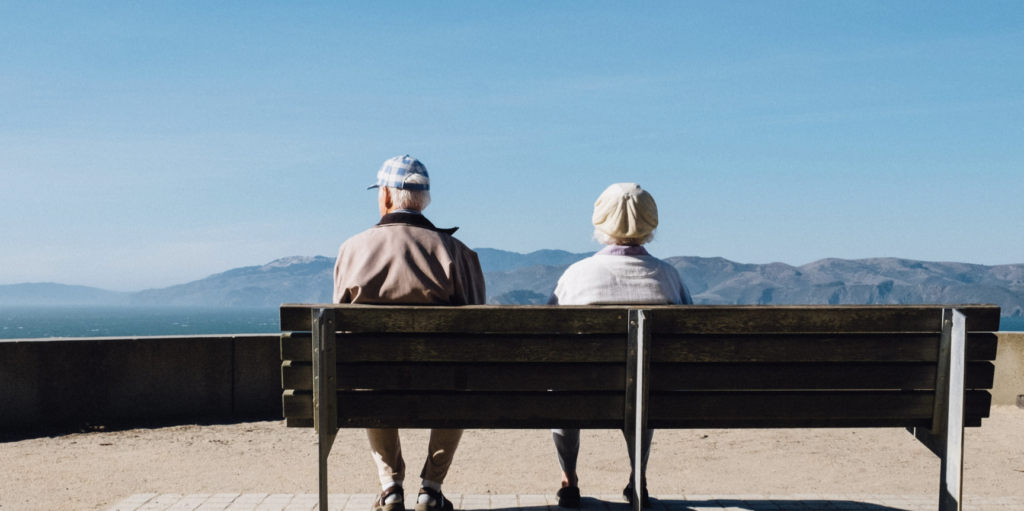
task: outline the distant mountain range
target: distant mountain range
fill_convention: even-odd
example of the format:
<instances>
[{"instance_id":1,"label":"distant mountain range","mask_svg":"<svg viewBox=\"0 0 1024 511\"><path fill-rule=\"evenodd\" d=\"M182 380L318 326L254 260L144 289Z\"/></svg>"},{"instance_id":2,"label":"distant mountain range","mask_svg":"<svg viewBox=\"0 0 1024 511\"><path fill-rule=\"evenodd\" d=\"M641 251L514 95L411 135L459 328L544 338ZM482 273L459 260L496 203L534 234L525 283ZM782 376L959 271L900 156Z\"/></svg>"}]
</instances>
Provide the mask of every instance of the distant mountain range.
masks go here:
<instances>
[{"instance_id":1,"label":"distant mountain range","mask_svg":"<svg viewBox=\"0 0 1024 511\"><path fill-rule=\"evenodd\" d=\"M993 303L1001 306L1004 316L1024 315L1024 264L990 266L959 263L930 262L893 258L849 259L825 259L797 267L781 263L745 264L718 258L681 256L664 259L678 269L697 304L899 304L922 303ZM287 302L325 303L331 301L333 257L288 257L260 266L238 268L180 285L131 293L121 293L94 288L47 283L0 286L0 305L104 305L275 306ZM526 254L483 248L477 249L485 274L489 304L544 304L567 266L592 254L547 249Z\"/></svg>"},{"instance_id":2,"label":"distant mountain range","mask_svg":"<svg viewBox=\"0 0 1024 511\"><path fill-rule=\"evenodd\" d=\"M123 293L85 286L69 285L53 283L23 283L25 284L0 285L0 305L27 305L38 306L61 305L103 305L127 303L131 293Z\"/></svg>"},{"instance_id":3,"label":"distant mountain range","mask_svg":"<svg viewBox=\"0 0 1024 511\"><path fill-rule=\"evenodd\" d=\"M333 273L334 259L321 256L309 257L296 256L276 260L265 265L237 268L199 280L165 288L140 291L132 296L131 303L141 305L201 305L257 307L262 306L276 306L289 301L301 303L331 303L333 296Z\"/></svg>"}]
</instances>

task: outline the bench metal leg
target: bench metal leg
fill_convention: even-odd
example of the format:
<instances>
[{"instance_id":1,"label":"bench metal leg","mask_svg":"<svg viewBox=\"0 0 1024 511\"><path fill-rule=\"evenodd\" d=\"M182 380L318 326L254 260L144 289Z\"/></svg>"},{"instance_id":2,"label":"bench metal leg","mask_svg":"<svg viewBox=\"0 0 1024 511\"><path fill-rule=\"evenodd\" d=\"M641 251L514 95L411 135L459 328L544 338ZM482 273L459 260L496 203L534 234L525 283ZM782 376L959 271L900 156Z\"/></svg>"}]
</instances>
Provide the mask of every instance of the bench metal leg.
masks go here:
<instances>
[{"instance_id":1,"label":"bench metal leg","mask_svg":"<svg viewBox=\"0 0 1024 511\"><path fill-rule=\"evenodd\" d=\"M966 332L966 318L958 309L944 309L939 350L935 403L931 431L920 428L908 428L917 438L941 459L939 511L959 511L962 507L963 444L964 434L964 379Z\"/></svg>"},{"instance_id":2,"label":"bench metal leg","mask_svg":"<svg viewBox=\"0 0 1024 511\"><path fill-rule=\"evenodd\" d=\"M650 331L649 319L650 311L640 310L630 310L628 317L629 321L628 330L625 407L625 420L624 429L628 448L633 454L634 465L633 496L633 511L641 511L641 494L643 486L643 445L642 436L647 429L648 415L648 386Z\"/></svg>"},{"instance_id":3,"label":"bench metal leg","mask_svg":"<svg viewBox=\"0 0 1024 511\"><path fill-rule=\"evenodd\" d=\"M338 430L337 424L336 337L335 313L333 309L312 309L312 342L314 383L313 387L314 425L318 438L319 492L319 509L326 511L328 507L328 478L327 461Z\"/></svg>"}]
</instances>

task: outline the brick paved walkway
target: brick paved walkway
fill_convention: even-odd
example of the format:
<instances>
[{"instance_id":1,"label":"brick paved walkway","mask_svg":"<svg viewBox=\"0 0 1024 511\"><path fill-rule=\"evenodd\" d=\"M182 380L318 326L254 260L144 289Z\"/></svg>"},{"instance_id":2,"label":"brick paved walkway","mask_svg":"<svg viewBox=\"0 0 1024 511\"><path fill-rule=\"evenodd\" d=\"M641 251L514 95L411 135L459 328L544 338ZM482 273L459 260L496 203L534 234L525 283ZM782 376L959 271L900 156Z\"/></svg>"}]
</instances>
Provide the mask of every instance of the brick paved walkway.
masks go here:
<instances>
[{"instance_id":1,"label":"brick paved walkway","mask_svg":"<svg viewBox=\"0 0 1024 511\"><path fill-rule=\"evenodd\" d=\"M912 495L664 495L652 499L653 511L764 510L877 510L930 511L935 510L937 497ZM135 494L116 505L109 511L308 511L318 509L316 494L244 494L224 493L183 495L173 494ZM458 510L555 511L559 509L553 495L453 495L448 496ZM1024 511L1024 497L983 498L966 498L965 510L988 511ZM371 494L331 494L329 511L368 511L375 496ZM583 497L581 511L626 511L630 509L618 495L597 495Z\"/></svg>"}]
</instances>

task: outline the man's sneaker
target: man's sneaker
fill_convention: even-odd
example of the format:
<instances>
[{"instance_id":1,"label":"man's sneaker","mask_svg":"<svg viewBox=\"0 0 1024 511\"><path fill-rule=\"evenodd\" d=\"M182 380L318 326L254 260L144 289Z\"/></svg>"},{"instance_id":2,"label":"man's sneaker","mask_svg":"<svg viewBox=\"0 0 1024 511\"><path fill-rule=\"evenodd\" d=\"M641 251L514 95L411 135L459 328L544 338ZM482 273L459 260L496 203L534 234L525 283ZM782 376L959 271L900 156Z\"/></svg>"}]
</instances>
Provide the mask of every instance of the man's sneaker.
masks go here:
<instances>
[{"instance_id":1,"label":"man's sneaker","mask_svg":"<svg viewBox=\"0 0 1024 511\"><path fill-rule=\"evenodd\" d=\"M402 486L396 485L391 486L378 495L372 506L372 511L405 511L404 502L404 492ZM388 505L384 502L388 497L397 493L398 499Z\"/></svg>"},{"instance_id":2,"label":"man's sneaker","mask_svg":"<svg viewBox=\"0 0 1024 511\"><path fill-rule=\"evenodd\" d=\"M646 485L641 489L641 506L646 509L651 507L651 503ZM632 505L633 503L633 487L630 483L623 491L622 494L626 502Z\"/></svg>"},{"instance_id":3,"label":"man's sneaker","mask_svg":"<svg viewBox=\"0 0 1024 511\"><path fill-rule=\"evenodd\" d=\"M433 502L432 504L420 503L418 498L413 511L453 511L453 505L448 499L444 497L442 493L429 488L420 488L419 495L421 496L425 494L430 496L430 498Z\"/></svg>"}]
</instances>

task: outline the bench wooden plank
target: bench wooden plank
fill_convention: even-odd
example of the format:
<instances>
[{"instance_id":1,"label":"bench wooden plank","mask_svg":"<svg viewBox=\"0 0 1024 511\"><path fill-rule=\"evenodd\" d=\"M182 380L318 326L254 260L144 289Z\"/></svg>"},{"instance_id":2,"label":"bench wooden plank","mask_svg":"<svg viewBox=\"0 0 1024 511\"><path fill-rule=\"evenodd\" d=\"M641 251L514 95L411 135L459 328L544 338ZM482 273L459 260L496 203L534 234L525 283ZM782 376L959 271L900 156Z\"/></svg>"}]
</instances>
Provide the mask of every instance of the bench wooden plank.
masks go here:
<instances>
[{"instance_id":1,"label":"bench wooden plank","mask_svg":"<svg viewBox=\"0 0 1024 511\"><path fill-rule=\"evenodd\" d=\"M679 389L696 390L882 390L889 389L926 390L935 388L937 364L933 363L691 363L669 364L652 364L650 375L652 390L666 391ZM973 362L968 364L965 381L967 389L991 389L994 377L994 365L989 362Z\"/></svg>"},{"instance_id":2,"label":"bench wooden plank","mask_svg":"<svg viewBox=\"0 0 1024 511\"><path fill-rule=\"evenodd\" d=\"M906 418L931 420L934 408L935 391L716 391L706 392L653 392L650 399L650 416L652 423L656 420L731 419L742 420L761 419L893 419ZM965 393L966 415L973 417L988 417L991 395L985 390L974 390Z\"/></svg>"},{"instance_id":3,"label":"bench wooden plank","mask_svg":"<svg viewBox=\"0 0 1024 511\"><path fill-rule=\"evenodd\" d=\"M658 427L665 429L721 429L725 428L740 429L823 428L879 428L883 427L904 428L929 428L932 421L925 419L873 419L869 420L849 419L805 419L783 420L754 420L746 421L728 420L703 419L686 421L661 421ZM313 419L290 418L286 420L286 427L298 427L313 428ZM982 427L982 417L965 417L965 427ZM427 425L426 427L469 427L465 426L455 426Z\"/></svg>"},{"instance_id":4,"label":"bench wooden plank","mask_svg":"<svg viewBox=\"0 0 1024 511\"><path fill-rule=\"evenodd\" d=\"M651 320L654 334L680 332L725 333L897 332L939 332L941 328L941 310L945 307L959 308L968 316L968 331L996 331L999 327L999 307L992 305L944 305L742 306L642 306L652 312ZM286 331L310 331L309 309L314 308L335 308L339 329L351 332L517 333L626 333L626 310L637 307L615 306L548 307L544 306L482 306L436 307L311 304L283 304L281 308L281 330Z\"/></svg>"},{"instance_id":5,"label":"bench wooden plank","mask_svg":"<svg viewBox=\"0 0 1024 511\"><path fill-rule=\"evenodd\" d=\"M340 427L387 427L410 428L434 427L483 428L546 428L557 421L567 427L618 429L622 427L624 416L624 398L622 392L544 392L522 393L466 392L418 392L414 393L343 391L338 393L339 421ZM304 419L313 415L312 394L304 391L293 391L284 395L286 417Z\"/></svg>"},{"instance_id":6,"label":"bench wooden plank","mask_svg":"<svg viewBox=\"0 0 1024 511\"><path fill-rule=\"evenodd\" d=\"M939 334L790 334L734 335L663 334L653 337L651 349L652 362L863 362L890 362L937 361ZM973 333L968 336L967 360L995 360L998 337L991 333Z\"/></svg>"},{"instance_id":7,"label":"bench wooden plank","mask_svg":"<svg viewBox=\"0 0 1024 511\"><path fill-rule=\"evenodd\" d=\"M338 360L370 362L404 361L439 362L625 362L625 334L550 335L494 334L345 334L338 336ZM884 334L801 334L737 335L663 334L653 336L651 343L651 362L830 362L937 361L939 334ZM282 360L311 361L310 334L302 332L282 333ZM968 335L967 360L994 360L998 341L993 333L973 333Z\"/></svg>"},{"instance_id":8,"label":"bench wooden plank","mask_svg":"<svg viewBox=\"0 0 1024 511\"><path fill-rule=\"evenodd\" d=\"M411 390L478 390L482 391L597 390L620 390L624 388L625 370L622 364L580 364L560 363L490 364L444 363L430 364L406 363L372 363L338 364L338 389ZM847 389L873 390L890 389L934 389L936 378L936 363L826 363L662 363L652 365L650 374L652 390L806 390ZM312 368L310 363L287 361L282 364L282 389L312 390ZM972 362L966 368L966 389L991 389L995 366L989 362Z\"/></svg>"},{"instance_id":9,"label":"bench wooden plank","mask_svg":"<svg viewBox=\"0 0 1024 511\"><path fill-rule=\"evenodd\" d=\"M337 372L339 390L358 389L391 390L464 390L497 391L593 390L600 391L624 390L625 370L622 364L572 364L568 363L478 364L443 363L427 364L426 363L367 363L339 364ZM312 390L311 364L289 361L282 365L283 388L302 390Z\"/></svg>"},{"instance_id":10,"label":"bench wooden plank","mask_svg":"<svg viewBox=\"0 0 1024 511\"><path fill-rule=\"evenodd\" d=\"M468 306L452 307L367 305L295 304L283 304L281 308L281 331L310 331L309 308L335 308L339 329L349 332L372 332L497 333L545 333L566 332L605 333L626 332L626 308L619 306L597 307L503 306Z\"/></svg>"},{"instance_id":11,"label":"bench wooden plank","mask_svg":"<svg viewBox=\"0 0 1024 511\"><path fill-rule=\"evenodd\" d=\"M681 420L663 420L651 421L650 426L654 429L808 429L831 428L930 428L931 420L922 418L868 419L794 419L761 420L711 419ZM982 417L969 417L965 419L965 427L982 427Z\"/></svg>"},{"instance_id":12,"label":"bench wooden plank","mask_svg":"<svg viewBox=\"0 0 1024 511\"><path fill-rule=\"evenodd\" d=\"M561 336L510 334L338 334L338 360L353 362L415 361L420 362L548 362L553 363L576 362L625 362L626 335L594 334ZM306 333L291 333L282 336L282 360L311 361Z\"/></svg>"},{"instance_id":13,"label":"bench wooden plank","mask_svg":"<svg viewBox=\"0 0 1024 511\"><path fill-rule=\"evenodd\" d=\"M550 392L508 394L487 392L338 392L339 422L340 427L387 427L410 428L439 427L517 429L558 427L605 428L622 428L624 404L622 393ZM651 392L649 418L651 428L702 427L763 427L843 427L890 427L923 426L931 423L934 392L865 391L853 392L811 391L806 392ZM287 419L305 419L313 416L312 393L290 390L284 395L285 411ZM986 391L968 391L966 398L968 425L987 416L991 397Z\"/></svg>"},{"instance_id":14,"label":"bench wooden plank","mask_svg":"<svg viewBox=\"0 0 1024 511\"><path fill-rule=\"evenodd\" d=\"M824 305L774 305L770 306L730 306L642 307L651 310L651 319L655 334L681 332L726 333L871 332L941 332L942 308L960 308L968 317L968 331L997 331L999 327L999 307L994 305L859 305L828 306Z\"/></svg>"}]
</instances>

